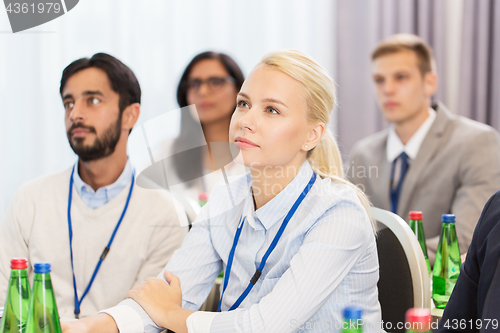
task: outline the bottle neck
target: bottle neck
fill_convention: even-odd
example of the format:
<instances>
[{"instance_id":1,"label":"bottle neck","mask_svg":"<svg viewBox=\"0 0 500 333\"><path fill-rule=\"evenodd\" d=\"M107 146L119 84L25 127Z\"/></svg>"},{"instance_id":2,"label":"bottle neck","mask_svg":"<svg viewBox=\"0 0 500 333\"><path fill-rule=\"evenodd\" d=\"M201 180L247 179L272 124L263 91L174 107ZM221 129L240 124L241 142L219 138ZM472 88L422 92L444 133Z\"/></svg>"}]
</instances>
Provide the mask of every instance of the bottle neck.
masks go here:
<instances>
[{"instance_id":1,"label":"bottle neck","mask_svg":"<svg viewBox=\"0 0 500 333\"><path fill-rule=\"evenodd\" d=\"M442 226L443 231L455 231L455 223L451 222L444 222L443 221Z\"/></svg>"},{"instance_id":2,"label":"bottle neck","mask_svg":"<svg viewBox=\"0 0 500 333\"><path fill-rule=\"evenodd\" d=\"M425 241L425 237L422 222L422 220L410 220L409 223L409 225L412 230L416 236L419 241Z\"/></svg>"},{"instance_id":3,"label":"bottle neck","mask_svg":"<svg viewBox=\"0 0 500 333\"><path fill-rule=\"evenodd\" d=\"M12 269L11 272L11 278L27 278L28 276L27 269Z\"/></svg>"},{"instance_id":4,"label":"bottle neck","mask_svg":"<svg viewBox=\"0 0 500 333\"><path fill-rule=\"evenodd\" d=\"M32 295L30 299L30 308L26 330L26 332L42 332L61 333L60 325L55 296L50 277L50 273L35 273ZM43 326L43 330L39 330L42 328Z\"/></svg>"},{"instance_id":5,"label":"bottle neck","mask_svg":"<svg viewBox=\"0 0 500 333\"><path fill-rule=\"evenodd\" d=\"M421 225L422 225L422 220L414 220L410 219L409 222L410 227L414 228L415 227Z\"/></svg>"},{"instance_id":6,"label":"bottle neck","mask_svg":"<svg viewBox=\"0 0 500 333\"><path fill-rule=\"evenodd\" d=\"M48 281L51 281L50 273L35 273L34 278L34 287L37 285L35 284L44 283Z\"/></svg>"}]
</instances>

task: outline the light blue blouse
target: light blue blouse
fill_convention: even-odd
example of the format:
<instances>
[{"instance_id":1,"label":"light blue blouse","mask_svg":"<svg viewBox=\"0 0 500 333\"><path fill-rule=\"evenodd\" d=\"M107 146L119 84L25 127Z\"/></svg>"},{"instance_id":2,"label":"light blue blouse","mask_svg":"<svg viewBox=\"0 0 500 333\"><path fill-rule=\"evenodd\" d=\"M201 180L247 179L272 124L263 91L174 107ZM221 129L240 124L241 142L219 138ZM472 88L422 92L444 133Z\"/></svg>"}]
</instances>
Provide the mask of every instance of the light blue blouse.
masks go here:
<instances>
[{"instance_id":1,"label":"light blue blouse","mask_svg":"<svg viewBox=\"0 0 500 333\"><path fill-rule=\"evenodd\" d=\"M275 249L268 259L261 277L237 310L227 311L245 289L288 212L310 179L313 171L307 160L291 183L264 206L254 211L249 174L228 184L220 183L213 189L208 204L204 206L193 227L165 268L180 278L183 295L183 308L198 310L205 300L211 289L215 279L226 266L238 223L242 215L247 217L237 246L228 285L223 298L222 312L211 316L208 324L205 317L192 314L188 320L196 327L210 325L210 332L337 332L343 321L342 312L345 307L355 305L363 307L364 332L380 332L381 313L377 288L379 269L375 236L368 216L353 189L342 183L318 177L308 194L290 221ZM130 307L143 318L144 332L156 332L160 331L138 304L129 298L119 305ZM114 316L118 326L127 325ZM163 271L158 277L163 279Z\"/></svg>"}]
</instances>

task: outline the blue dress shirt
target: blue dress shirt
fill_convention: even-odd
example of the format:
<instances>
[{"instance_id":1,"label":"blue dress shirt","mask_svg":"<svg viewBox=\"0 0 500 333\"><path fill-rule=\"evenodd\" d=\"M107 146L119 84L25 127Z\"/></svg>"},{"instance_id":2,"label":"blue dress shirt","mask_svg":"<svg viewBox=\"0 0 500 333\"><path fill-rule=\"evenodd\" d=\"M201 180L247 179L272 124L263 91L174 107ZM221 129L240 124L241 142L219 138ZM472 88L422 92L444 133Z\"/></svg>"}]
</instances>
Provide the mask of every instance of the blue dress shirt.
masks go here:
<instances>
[{"instance_id":1,"label":"blue dress shirt","mask_svg":"<svg viewBox=\"0 0 500 333\"><path fill-rule=\"evenodd\" d=\"M228 188L225 183L218 183L210 195L210 201L205 205L179 250L174 253L166 268L180 278L183 295L183 308L198 310L207 297L217 276L226 265L238 223L242 215L246 218L236 250L228 285L224 295L221 313L198 317L202 322L194 323L194 327L206 327L192 332L338 332L343 321L342 312L345 307L356 304L364 308L364 332L380 332L381 315L377 287L379 270L375 236L368 215L351 187L329 179L317 178L309 193L305 198L290 221L276 247L268 259L261 276L248 296L236 310L227 312L247 286L262 258L280 227L282 221L310 179L313 171L307 160L291 183L263 207L254 210L249 174L230 183ZM145 332L157 332L161 331L134 300L128 299L119 304L116 308L132 308L137 315L122 317L140 319ZM138 327L136 323L122 321L109 310L119 327ZM197 312L189 317L196 321ZM158 277L163 279L163 271Z\"/></svg>"},{"instance_id":2,"label":"blue dress shirt","mask_svg":"<svg viewBox=\"0 0 500 333\"><path fill-rule=\"evenodd\" d=\"M93 188L84 182L79 175L79 161L76 162L74 177L74 185L76 190L84 202L89 208L94 209L101 207L119 194L127 186L129 186L133 171L130 160L128 160L123 171L117 180L112 184L105 186L94 191Z\"/></svg>"}]
</instances>

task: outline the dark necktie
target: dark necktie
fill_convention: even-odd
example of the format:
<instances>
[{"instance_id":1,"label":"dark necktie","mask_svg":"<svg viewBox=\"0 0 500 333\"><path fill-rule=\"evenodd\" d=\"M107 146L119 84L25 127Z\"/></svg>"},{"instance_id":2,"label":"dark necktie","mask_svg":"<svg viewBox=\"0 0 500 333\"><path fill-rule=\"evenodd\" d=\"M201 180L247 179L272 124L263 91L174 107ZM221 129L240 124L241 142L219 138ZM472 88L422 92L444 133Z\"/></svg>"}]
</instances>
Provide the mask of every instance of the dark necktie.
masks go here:
<instances>
[{"instance_id":1,"label":"dark necktie","mask_svg":"<svg viewBox=\"0 0 500 333\"><path fill-rule=\"evenodd\" d=\"M403 151L394 161L392 166L391 177L390 197L391 199L391 211L397 214L398 203L402 187L403 182L409 166L408 159L409 159L408 155ZM394 179L395 169L396 164L399 159L401 159L401 166L399 180L396 187L393 186Z\"/></svg>"}]
</instances>

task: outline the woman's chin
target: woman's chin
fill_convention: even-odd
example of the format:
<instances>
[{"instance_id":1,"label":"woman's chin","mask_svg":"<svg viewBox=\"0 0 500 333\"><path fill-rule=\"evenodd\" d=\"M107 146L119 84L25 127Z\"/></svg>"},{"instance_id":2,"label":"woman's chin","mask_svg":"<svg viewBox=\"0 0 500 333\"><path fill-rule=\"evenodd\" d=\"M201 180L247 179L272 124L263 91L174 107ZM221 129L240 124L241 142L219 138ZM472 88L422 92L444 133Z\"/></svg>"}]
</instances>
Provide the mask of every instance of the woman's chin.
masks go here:
<instances>
[{"instance_id":1,"label":"woman's chin","mask_svg":"<svg viewBox=\"0 0 500 333\"><path fill-rule=\"evenodd\" d=\"M244 150L240 150L238 154L234 160L235 163L251 168L251 167L260 166L261 163L258 161L256 161L255 156L251 156L254 155L249 153L250 152L245 152Z\"/></svg>"},{"instance_id":2,"label":"woman's chin","mask_svg":"<svg viewBox=\"0 0 500 333\"><path fill-rule=\"evenodd\" d=\"M245 159L241 150L240 150L237 156L235 157L234 162L241 165L248 166Z\"/></svg>"}]
</instances>

